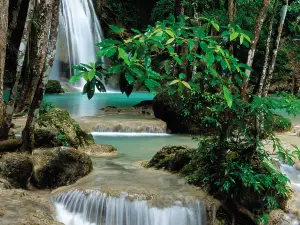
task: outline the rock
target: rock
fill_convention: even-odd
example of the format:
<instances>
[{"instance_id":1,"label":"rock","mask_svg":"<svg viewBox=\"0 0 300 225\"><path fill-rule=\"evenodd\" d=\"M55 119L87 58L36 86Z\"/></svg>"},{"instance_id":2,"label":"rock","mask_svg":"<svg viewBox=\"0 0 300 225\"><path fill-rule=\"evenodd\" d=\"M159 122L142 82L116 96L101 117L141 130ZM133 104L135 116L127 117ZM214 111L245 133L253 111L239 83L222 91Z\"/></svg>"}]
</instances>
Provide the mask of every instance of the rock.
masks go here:
<instances>
[{"instance_id":1,"label":"rock","mask_svg":"<svg viewBox=\"0 0 300 225\"><path fill-rule=\"evenodd\" d=\"M192 158L192 153L196 150L190 148L186 146L166 146L161 149L161 150L157 152L154 156L149 162L147 166L148 167L153 167L157 169L163 169L167 170L171 172L180 172L183 168L183 167L189 163Z\"/></svg>"},{"instance_id":2,"label":"rock","mask_svg":"<svg viewBox=\"0 0 300 225\"><path fill-rule=\"evenodd\" d=\"M9 153L4 155L3 155L1 159L0 160L0 176L9 181L10 185L15 188L21 188L26 189L28 185L33 169L32 161L30 157L29 156L25 154L13 153Z\"/></svg>"},{"instance_id":3,"label":"rock","mask_svg":"<svg viewBox=\"0 0 300 225\"><path fill-rule=\"evenodd\" d=\"M79 150L73 148L67 147L59 147L51 149L40 149L34 150L32 154L34 167L31 182L32 180L33 185L39 188L55 188L66 185L69 185L73 183L78 179L90 173L92 169L92 162L90 158L83 152Z\"/></svg>"},{"instance_id":4,"label":"rock","mask_svg":"<svg viewBox=\"0 0 300 225\"><path fill-rule=\"evenodd\" d=\"M198 134L201 132L200 127L201 121L202 119L199 110L195 110L191 111L189 116L185 116L184 111L186 108L180 98L175 98L174 96L170 96L167 92L162 92L158 95L154 97L153 104L153 109L155 117L162 120L166 122L168 127L172 133Z\"/></svg>"},{"instance_id":5,"label":"rock","mask_svg":"<svg viewBox=\"0 0 300 225\"><path fill-rule=\"evenodd\" d=\"M8 152L15 151L20 147L22 143L22 139L20 138L13 138L11 139L0 141L0 152Z\"/></svg>"},{"instance_id":6,"label":"rock","mask_svg":"<svg viewBox=\"0 0 300 225\"><path fill-rule=\"evenodd\" d=\"M94 140L92 136L84 132L76 121L70 117L68 111L62 109L54 108L48 112L44 114L40 115L39 119L37 121L37 125L35 131L35 135L36 147L55 147L64 145L65 146L69 146L77 148L81 146L81 147L89 145L94 144Z\"/></svg>"},{"instance_id":7,"label":"rock","mask_svg":"<svg viewBox=\"0 0 300 225\"><path fill-rule=\"evenodd\" d=\"M57 80L49 80L46 86L45 94L46 93L51 94L64 93L64 89L61 86L60 82Z\"/></svg>"},{"instance_id":8,"label":"rock","mask_svg":"<svg viewBox=\"0 0 300 225\"><path fill-rule=\"evenodd\" d=\"M3 225L63 225L62 223L55 221L55 211L52 203L49 197L49 194L31 192L19 189L4 189L0 188L0 224Z\"/></svg>"},{"instance_id":9,"label":"rock","mask_svg":"<svg viewBox=\"0 0 300 225\"><path fill-rule=\"evenodd\" d=\"M80 150L87 154L89 156L93 157L97 157L114 156L118 154L118 153L117 149L111 145L99 144L94 144L89 146L80 148Z\"/></svg>"},{"instance_id":10,"label":"rock","mask_svg":"<svg viewBox=\"0 0 300 225\"><path fill-rule=\"evenodd\" d=\"M153 103L153 100L145 100L143 101L142 101L134 106L135 107L152 107Z\"/></svg>"}]
</instances>

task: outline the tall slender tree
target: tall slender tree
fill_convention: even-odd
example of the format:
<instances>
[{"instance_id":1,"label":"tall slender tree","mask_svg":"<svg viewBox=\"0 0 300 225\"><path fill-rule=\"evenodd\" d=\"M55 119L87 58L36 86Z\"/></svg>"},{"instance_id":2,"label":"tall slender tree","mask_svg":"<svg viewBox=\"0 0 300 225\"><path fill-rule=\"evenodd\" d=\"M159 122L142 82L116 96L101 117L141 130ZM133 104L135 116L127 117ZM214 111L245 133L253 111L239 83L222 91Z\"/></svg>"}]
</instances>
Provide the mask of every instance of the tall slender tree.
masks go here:
<instances>
[{"instance_id":1,"label":"tall slender tree","mask_svg":"<svg viewBox=\"0 0 300 225\"><path fill-rule=\"evenodd\" d=\"M4 118L2 122L2 124L0 128L0 139L6 139L8 136L9 130L11 125L17 97L17 92L21 75L22 70L25 58L26 51L28 43L29 35L31 30L33 14L34 12L35 0L30 0L29 5L27 11L27 15L25 24L22 37L19 48L19 53L17 59L18 63L17 66L15 79L14 84L11 90L8 102L7 103L4 112Z\"/></svg>"},{"instance_id":2,"label":"tall slender tree","mask_svg":"<svg viewBox=\"0 0 300 225\"><path fill-rule=\"evenodd\" d=\"M247 64L250 67L252 67L257 46L261 32L266 16L268 10L270 5L271 0L263 0L263 2L258 15L256 19L256 22L254 28L254 38L252 41L251 47L248 53ZM245 98L247 93L247 89L249 80L248 78L250 78L251 72L250 70L246 69L245 73L248 76L243 79L243 83L241 89L241 94L243 98Z\"/></svg>"},{"instance_id":3,"label":"tall slender tree","mask_svg":"<svg viewBox=\"0 0 300 225\"><path fill-rule=\"evenodd\" d=\"M49 78L55 55L55 47L57 36L58 22L59 0L41 0L40 4L40 13L44 15L44 18L40 18L42 21L43 27L39 29L40 34L37 47L37 53L42 55L37 59L39 60L35 66L36 72L35 76L38 81L34 96L30 107L27 119L26 125L22 133L23 142L22 149L25 151L29 151L33 150L34 146L34 132L35 122L37 118L40 106L44 96L45 90L45 86L47 83ZM49 43L45 45L41 43Z\"/></svg>"},{"instance_id":4,"label":"tall slender tree","mask_svg":"<svg viewBox=\"0 0 300 225\"><path fill-rule=\"evenodd\" d=\"M4 70L5 66L6 50L7 39L8 21L8 16L9 0L0 0L0 49L0 123L3 119L3 116L5 104L4 101Z\"/></svg>"},{"instance_id":5,"label":"tall slender tree","mask_svg":"<svg viewBox=\"0 0 300 225\"><path fill-rule=\"evenodd\" d=\"M274 71L277 57L278 51L280 44L283 28L285 21L288 9L289 1L287 0L282 0L283 5L282 6L280 14L280 19L278 23L277 29L277 33L273 47L271 61L268 71L268 74L266 78L264 91L263 96L267 96L270 86Z\"/></svg>"}]
</instances>

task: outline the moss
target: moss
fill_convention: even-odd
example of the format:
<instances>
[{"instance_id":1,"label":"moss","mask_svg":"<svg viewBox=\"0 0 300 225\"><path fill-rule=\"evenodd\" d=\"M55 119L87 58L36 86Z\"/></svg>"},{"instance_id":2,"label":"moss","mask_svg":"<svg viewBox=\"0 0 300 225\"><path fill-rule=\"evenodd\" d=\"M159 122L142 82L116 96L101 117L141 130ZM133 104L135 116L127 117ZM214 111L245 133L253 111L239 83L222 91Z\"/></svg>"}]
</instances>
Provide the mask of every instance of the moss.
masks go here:
<instances>
[{"instance_id":1,"label":"moss","mask_svg":"<svg viewBox=\"0 0 300 225\"><path fill-rule=\"evenodd\" d=\"M32 161L30 157L24 154L12 153L8 153L3 156L0 160L0 175L10 182L11 185L16 188L21 188L26 189L28 184L28 182L32 173L33 167Z\"/></svg>"},{"instance_id":2,"label":"moss","mask_svg":"<svg viewBox=\"0 0 300 225\"><path fill-rule=\"evenodd\" d=\"M35 131L36 147L52 147L61 146L61 145L74 147L76 148L86 146L92 144L94 144L94 140L92 136L84 132L76 121L70 117L70 114L65 110L56 108L52 108L49 112L41 115L37 121L38 125ZM47 134L49 135L47 141Z\"/></svg>"},{"instance_id":3,"label":"moss","mask_svg":"<svg viewBox=\"0 0 300 225\"><path fill-rule=\"evenodd\" d=\"M64 93L64 91L62 87L61 86L60 82L56 80L49 80L46 86L46 93L52 94L59 93Z\"/></svg>"},{"instance_id":4,"label":"moss","mask_svg":"<svg viewBox=\"0 0 300 225\"><path fill-rule=\"evenodd\" d=\"M275 132L283 132L291 130L292 126L291 120L280 115L275 115L275 119L274 121L273 128Z\"/></svg>"}]
</instances>

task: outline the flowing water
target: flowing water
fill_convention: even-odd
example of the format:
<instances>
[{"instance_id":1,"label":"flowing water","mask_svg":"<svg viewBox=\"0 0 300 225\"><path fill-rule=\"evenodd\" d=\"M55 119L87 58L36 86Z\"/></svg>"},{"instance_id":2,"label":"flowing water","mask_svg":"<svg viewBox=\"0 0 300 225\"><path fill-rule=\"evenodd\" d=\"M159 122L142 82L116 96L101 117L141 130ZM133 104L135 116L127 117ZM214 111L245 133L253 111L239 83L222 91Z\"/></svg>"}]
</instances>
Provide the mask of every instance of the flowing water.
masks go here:
<instances>
[{"instance_id":1,"label":"flowing water","mask_svg":"<svg viewBox=\"0 0 300 225\"><path fill-rule=\"evenodd\" d=\"M126 199L127 194L123 194L119 198L107 196L107 195L100 192L93 192L71 191L67 193L58 195L55 199L56 203L56 208L58 212L57 216L58 220L68 225L176 225L202 225L205 221L205 210L203 205L199 203L190 204L184 207L179 204L166 208L158 208L149 206L146 201L140 200L130 201Z\"/></svg>"},{"instance_id":2,"label":"flowing water","mask_svg":"<svg viewBox=\"0 0 300 225\"><path fill-rule=\"evenodd\" d=\"M71 66L81 63L89 64L91 62L96 62L96 49L95 44L103 39L102 30L93 6L92 0L61 0L60 5L59 30L56 51L56 56L50 77L53 79L59 80L63 77L69 79L74 72L71 68ZM78 84L78 88L82 89L82 82Z\"/></svg>"}]
</instances>

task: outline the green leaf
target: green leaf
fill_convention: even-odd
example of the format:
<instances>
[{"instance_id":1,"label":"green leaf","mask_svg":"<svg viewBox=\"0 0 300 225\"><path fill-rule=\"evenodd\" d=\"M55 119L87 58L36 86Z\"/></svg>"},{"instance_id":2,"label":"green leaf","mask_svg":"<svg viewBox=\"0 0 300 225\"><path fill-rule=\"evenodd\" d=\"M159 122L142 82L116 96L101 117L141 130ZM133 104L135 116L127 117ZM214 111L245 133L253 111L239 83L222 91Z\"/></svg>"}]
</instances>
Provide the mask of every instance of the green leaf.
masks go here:
<instances>
[{"instance_id":1,"label":"green leaf","mask_svg":"<svg viewBox=\"0 0 300 225\"><path fill-rule=\"evenodd\" d=\"M174 60L180 65L184 64L183 63L183 61L176 55L172 57L174 58Z\"/></svg>"},{"instance_id":2,"label":"green leaf","mask_svg":"<svg viewBox=\"0 0 300 225\"><path fill-rule=\"evenodd\" d=\"M192 51L195 45L194 41L192 39L188 39L187 44L188 44L188 48L190 52Z\"/></svg>"},{"instance_id":3,"label":"green leaf","mask_svg":"<svg viewBox=\"0 0 300 225\"><path fill-rule=\"evenodd\" d=\"M223 87L224 95L226 101L229 108L233 107L232 106L233 100L232 95L229 89L224 85Z\"/></svg>"},{"instance_id":4,"label":"green leaf","mask_svg":"<svg viewBox=\"0 0 300 225\"><path fill-rule=\"evenodd\" d=\"M130 63L129 60L128 55L125 51L124 49L120 48L118 48L119 58L122 58L127 65L131 64Z\"/></svg>"},{"instance_id":5,"label":"green leaf","mask_svg":"<svg viewBox=\"0 0 300 225\"><path fill-rule=\"evenodd\" d=\"M170 86L175 84L181 81L179 80L174 80L168 84Z\"/></svg>"},{"instance_id":6,"label":"green leaf","mask_svg":"<svg viewBox=\"0 0 300 225\"><path fill-rule=\"evenodd\" d=\"M171 37L175 39L175 33L171 30L165 30L166 33Z\"/></svg>"},{"instance_id":7,"label":"green leaf","mask_svg":"<svg viewBox=\"0 0 300 225\"><path fill-rule=\"evenodd\" d=\"M169 45L168 44L167 48L169 51L169 53L173 54L175 51L173 47Z\"/></svg>"},{"instance_id":8,"label":"green leaf","mask_svg":"<svg viewBox=\"0 0 300 225\"><path fill-rule=\"evenodd\" d=\"M186 78L186 74L182 73L179 74L179 79L182 80L184 80Z\"/></svg>"},{"instance_id":9,"label":"green leaf","mask_svg":"<svg viewBox=\"0 0 300 225\"><path fill-rule=\"evenodd\" d=\"M148 76L149 77L153 79L160 79L161 77L161 75L160 74L156 72L151 69L147 69L146 71Z\"/></svg>"},{"instance_id":10,"label":"green leaf","mask_svg":"<svg viewBox=\"0 0 300 225\"><path fill-rule=\"evenodd\" d=\"M215 58L213 54L207 54L204 58L205 64L206 62L207 67L210 67L212 64L213 66L213 64L215 60Z\"/></svg>"},{"instance_id":11,"label":"green leaf","mask_svg":"<svg viewBox=\"0 0 300 225\"><path fill-rule=\"evenodd\" d=\"M151 57L150 56L146 56L145 61L145 67L148 68L150 67L151 63Z\"/></svg>"},{"instance_id":12,"label":"green leaf","mask_svg":"<svg viewBox=\"0 0 300 225\"><path fill-rule=\"evenodd\" d=\"M244 40L244 36L242 34L240 37L240 44L242 45Z\"/></svg>"},{"instance_id":13,"label":"green leaf","mask_svg":"<svg viewBox=\"0 0 300 225\"><path fill-rule=\"evenodd\" d=\"M216 31L220 31L220 28L218 24L213 21L211 23L213 27L214 27Z\"/></svg>"},{"instance_id":14,"label":"green leaf","mask_svg":"<svg viewBox=\"0 0 300 225\"><path fill-rule=\"evenodd\" d=\"M70 80L71 83L75 83L79 81L83 76L84 72L80 72L80 73L73 75Z\"/></svg>"},{"instance_id":15,"label":"green leaf","mask_svg":"<svg viewBox=\"0 0 300 225\"><path fill-rule=\"evenodd\" d=\"M109 25L109 26L113 32L118 33L122 33L126 30L124 28L120 28L116 26L112 25Z\"/></svg>"},{"instance_id":16,"label":"green leaf","mask_svg":"<svg viewBox=\"0 0 300 225\"><path fill-rule=\"evenodd\" d=\"M89 72L85 72L83 76L83 77L87 82L89 80L88 76L89 78Z\"/></svg>"},{"instance_id":17,"label":"green leaf","mask_svg":"<svg viewBox=\"0 0 300 225\"><path fill-rule=\"evenodd\" d=\"M205 31L204 33L203 29L199 28L197 28L196 33L197 37L200 38L204 38L205 36Z\"/></svg>"},{"instance_id":18,"label":"green leaf","mask_svg":"<svg viewBox=\"0 0 300 225\"><path fill-rule=\"evenodd\" d=\"M125 76L127 81L128 81L129 84L132 84L134 81L134 77L130 74L132 73L126 72Z\"/></svg>"},{"instance_id":19,"label":"green leaf","mask_svg":"<svg viewBox=\"0 0 300 225\"><path fill-rule=\"evenodd\" d=\"M190 84L185 81L180 82L187 88L191 90L192 89L190 85L188 85Z\"/></svg>"},{"instance_id":20,"label":"green leaf","mask_svg":"<svg viewBox=\"0 0 300 225\"><path fill-rule=\"evenodd\" d=\"M135 67L130 68L131 71L138 75L139 78L142 78L144 76L144 72L141 70Z\"/></svg>"},{"instance_id":21,"label":"green leaf","mask_svg":"<svg viewBox=\"0 0 300 225\"><path fill-rule=\"evenodd\" d=\"M88 78L91 82L92 80L95 76L96 71L94 70L90 70L88 73Z\"/></svg>"},{"instance_id":22,"label":"green leaf","mask_svg":"<svg viewBox=\"0 0 300 225\"><path fill-rule=\"evenodd\" d=\"M175 39L176 38L170 38L166 43L166 45L168 45L172 43Z\"/></svg>"},{"instance_id":23,"label":"green leaf","mask_svg":"<svg viewBox=\"0 0 300 225\"><path fill-rule=\"evenodd\" d=\"M96 79L96 84L95 85L99 92L106 92L106 89L104 85L101 81L97 80Z\"/></svg>"},{"instance_id":24,"label":"green leaf","mask_svg":"<svg viewBox=\"0 0 300 225\"><path fill-rule=\"evenodd\" d=\"M249 36L243 33L241 34L250 44L251 42L251 40Z\"/></svg>"},{"instance_id":25,"label":"green leaf","mask_svg":"<svg viewBox=\"0 0 300 225\"><path fill-rule=\"evenodd\" d=\"M206 52L208 49L208 45L204 42L203 41L200 43L200 47Z\"/></svg>"},{"instance_id":26,"label":"green leaf","mask_svg":"<svg viewBox=\"0 0 300 225\"><path fill-rule=\"evenodd\" d=\"M146 87L151 91L155 91L155 89L156 87L161 88L161 87L160 83L154 80L150 79L146 79L145 82Z\"/></svg>"},{"instance_id":27,"label":"green leaf","mask_svg":"<svg viewBox=\"0 0 300 225\"><path fill-rule=\"evenodd\" d=\"M235 32L233 32L230 36L230 41L232 41L236 39L239 35L239 33Z\"/></svg>"},{"instance_id":28,"label":"green leaf","mask_svg":"<svg viewBox=\"0 0 300 225\"><path fill-rule=\"evenodd\" d=\"M141 32L139 30L135 29L131 29L134 33L141 34Z\"/></svg>"}]
</instances>

